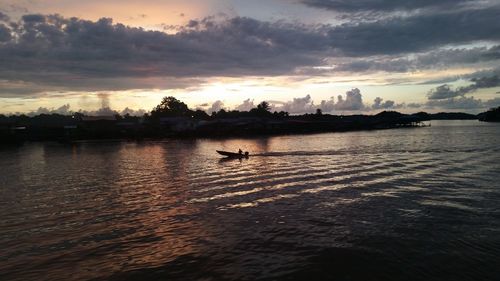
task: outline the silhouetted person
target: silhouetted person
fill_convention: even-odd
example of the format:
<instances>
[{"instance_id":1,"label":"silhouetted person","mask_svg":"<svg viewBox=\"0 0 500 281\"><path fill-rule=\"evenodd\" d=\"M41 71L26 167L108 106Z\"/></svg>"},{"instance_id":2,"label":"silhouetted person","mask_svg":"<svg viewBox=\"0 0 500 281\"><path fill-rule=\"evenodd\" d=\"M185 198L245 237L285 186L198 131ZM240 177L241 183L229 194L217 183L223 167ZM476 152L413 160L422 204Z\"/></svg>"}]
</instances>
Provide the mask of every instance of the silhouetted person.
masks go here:
<instances>
[{"instance_id":1,"label":"silhouetted person","mask_svg":"<svg viewBox=\"0 0 500 281\"><path fill-rule=\"evenodd\" d=\"M249 156L249 152L247 150L245 153L245 157L248 158Z\"/></svg>"},{"instance_id":2,"label":"silhouetted person","mask_svg":"<svg viewBox=\"0 0 500 281\"><path fill-rule=\"evenodd\" d=\"M243 154L243 152L240 148L238 152L240 155Z\"/></svg>"}]
</instances>

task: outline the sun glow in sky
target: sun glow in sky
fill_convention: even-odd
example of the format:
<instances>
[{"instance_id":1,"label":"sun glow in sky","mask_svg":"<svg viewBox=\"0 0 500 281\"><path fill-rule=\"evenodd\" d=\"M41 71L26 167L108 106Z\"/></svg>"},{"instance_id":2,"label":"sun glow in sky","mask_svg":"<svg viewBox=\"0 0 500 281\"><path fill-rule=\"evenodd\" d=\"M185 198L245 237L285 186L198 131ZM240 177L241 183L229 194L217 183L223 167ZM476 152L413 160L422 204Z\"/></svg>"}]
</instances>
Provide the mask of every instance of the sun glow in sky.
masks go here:
<instances>
[{"instance_id":1,"label":"sun glow in sky","mask_svg":"<svg viewBox=\"0 0 500 281\"><path fill-rule=\"evenodd\" d=\"M498 20L500 5L498 0L477 1L459 0L400 2L385 0L273 0L269 1L217 0L154 0L150 1L0 0L0 114L39 112L59 112L84 111L96 114L106 113L105 109L121 112L126 109L140 114L153 108L164 96L173 95L191 107L211 111L223 108L244 110L264 100L271 102L276 110L287 110L297 113L310 112L321 106L324 112L373 112L383 110L396 110L405 112L428 111L455 111L478 112L500 104L500 24Z\"/></svg>"}]
</instances>

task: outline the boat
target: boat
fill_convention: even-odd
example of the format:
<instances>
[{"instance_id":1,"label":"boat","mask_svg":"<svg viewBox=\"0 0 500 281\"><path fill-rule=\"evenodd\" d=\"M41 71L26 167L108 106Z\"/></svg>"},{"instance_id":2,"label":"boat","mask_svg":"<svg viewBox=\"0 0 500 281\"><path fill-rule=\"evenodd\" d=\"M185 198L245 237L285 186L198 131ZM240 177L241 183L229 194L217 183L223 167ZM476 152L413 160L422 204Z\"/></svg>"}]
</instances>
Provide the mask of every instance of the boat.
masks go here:
<instances>
[{"instance_id":1,"label":"boat","mask_svg":"<svg viewBox=\"0 0 500 281\"><path fill-rule=\"evenodd\" d=\"M240 159L244 158L248 158L250 156L247 154L243 154L231 152L217 150L215 151L221 155L225 156L229 158L236 158Z\"/></svg>"}]
</instances>

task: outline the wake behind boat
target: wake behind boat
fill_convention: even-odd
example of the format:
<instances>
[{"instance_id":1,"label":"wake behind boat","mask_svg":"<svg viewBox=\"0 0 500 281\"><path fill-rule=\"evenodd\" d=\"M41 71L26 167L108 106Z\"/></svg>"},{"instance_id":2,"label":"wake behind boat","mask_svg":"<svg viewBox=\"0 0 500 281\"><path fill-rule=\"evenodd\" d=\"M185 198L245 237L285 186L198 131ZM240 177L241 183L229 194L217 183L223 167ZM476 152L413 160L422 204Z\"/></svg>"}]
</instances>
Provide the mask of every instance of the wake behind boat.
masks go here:
<instances>
[{"instance_id":1,"label":"wake behind boat","mask_svg":"<svg viewBox=\"0 0 500 281\"><path fill-rule=\"evenodd\" d=\"M248 158L249 156L248 152L243 153L239 153L224 151L217 150L215 151L221 155L226 156L228 158L236 158L240 159L244 158Z\"/></svg>"}]
</instances>

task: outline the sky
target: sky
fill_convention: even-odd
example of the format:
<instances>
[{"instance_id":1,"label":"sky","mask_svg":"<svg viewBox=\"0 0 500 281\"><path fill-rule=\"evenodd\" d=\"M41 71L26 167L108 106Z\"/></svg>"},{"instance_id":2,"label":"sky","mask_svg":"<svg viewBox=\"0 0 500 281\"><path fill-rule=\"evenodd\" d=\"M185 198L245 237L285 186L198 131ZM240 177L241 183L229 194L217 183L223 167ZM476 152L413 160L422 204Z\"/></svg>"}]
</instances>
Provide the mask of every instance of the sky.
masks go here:
<instances>
[{"instance_id":1,"label":"sky","mask_svg":"<svg viewBox=\"0 0 500 281\"><path fill-rule=\"evenodd\" d=\"M138 1L126 0L0 0L0 114L70 113L79 111L93 115L105 115L111 112L139 114L150 111L165 96L174 96L194 108L210 112L222 109L248 110L262 101L270 102L273 110L284 110L294 114L315 112L317 108L331 114L374 113L384 110L395 110L408 113L422 111L432 112L453 111L477 113L500 105L500 0L167 0Z\"/></svg>"}]
</instances>

